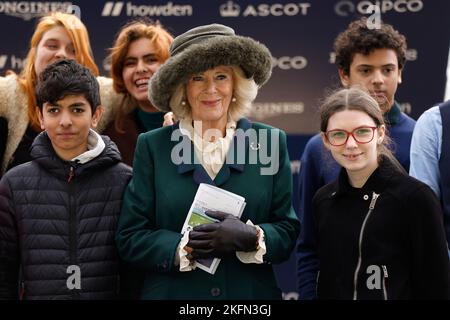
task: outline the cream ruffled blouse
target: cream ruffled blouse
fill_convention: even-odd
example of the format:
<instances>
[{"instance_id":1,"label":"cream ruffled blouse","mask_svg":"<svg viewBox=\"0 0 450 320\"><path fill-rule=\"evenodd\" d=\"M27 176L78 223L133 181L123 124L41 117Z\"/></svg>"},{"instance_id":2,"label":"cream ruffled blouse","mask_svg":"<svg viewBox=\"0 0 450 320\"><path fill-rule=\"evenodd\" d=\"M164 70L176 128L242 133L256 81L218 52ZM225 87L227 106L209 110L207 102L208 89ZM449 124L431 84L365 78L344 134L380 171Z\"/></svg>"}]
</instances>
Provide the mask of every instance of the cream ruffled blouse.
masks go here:
<instances>
[{"instance_id":1,"label":"cream ruffled blouse","mask_svg":"<svg viewBox=\"0 0 450 320\"><path fill-rule=\"evenodd\" d=\"M193 127L191 119L186 118L181 120L179 125L181 132L190 138L194 145L195 155L213 181L223 165L225 161L226 155L229 149L236 130L236 122L230 119L226 126L226 133L225 137L220 137L211 142L202 138L201 133L198 128ZM195 122L194 126L196 126Z\"/></svg>"}]
</instances>

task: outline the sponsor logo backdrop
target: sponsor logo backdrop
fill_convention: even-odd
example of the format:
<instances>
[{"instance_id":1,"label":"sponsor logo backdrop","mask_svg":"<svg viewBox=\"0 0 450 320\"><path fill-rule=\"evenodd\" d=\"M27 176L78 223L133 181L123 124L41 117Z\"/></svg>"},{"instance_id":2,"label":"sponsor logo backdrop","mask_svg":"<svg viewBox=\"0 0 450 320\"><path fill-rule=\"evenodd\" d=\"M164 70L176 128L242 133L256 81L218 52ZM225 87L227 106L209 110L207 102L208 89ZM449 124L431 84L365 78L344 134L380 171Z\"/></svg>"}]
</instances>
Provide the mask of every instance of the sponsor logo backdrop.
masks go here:
<instances>
[{"instance_id":1,"label":"sponsor logo backdrop","mask_svg":"<svg viewBox=\"0 0 450 320\"><path fill-rule=\"evenodd\" d=\"M94 1L80 0L59 2L53 1L0 1L0 40L2 44L0 51L0 75L10 69L20 72L37 18L51 11L71 12L79 16L88 28L96 61L103 75L108 75L109 65L104 59L117 31L129 19L145 17L161 21L175 36L197 25L217 22L232 26L238 34L252 37L267 45L274 56L274 66L272 79L261 90L257 98L252 118L282 128L289 134L288 141L296 193L297 175L300 166L299 159L304 146L310 136L318 131L317 105L327 89L339 87L339 83L332 50L333 41L337 34L345 29L349 22L365 14L369 5L379 5L382 19L392 24L407 37L409 46L408 59L403 75L403 83L399 88L397 97L406 112L416 119L423 111L444 98L450 31L450 21L444 14L450 12L450 0L381 0L375 1L343 0L321 0L299 1L286 0L238 1L217 0L199 1L171 0ZM277 277L287 299L296 299L296 275L294 258L278 267Z\"/></svg>"}]
</instances>

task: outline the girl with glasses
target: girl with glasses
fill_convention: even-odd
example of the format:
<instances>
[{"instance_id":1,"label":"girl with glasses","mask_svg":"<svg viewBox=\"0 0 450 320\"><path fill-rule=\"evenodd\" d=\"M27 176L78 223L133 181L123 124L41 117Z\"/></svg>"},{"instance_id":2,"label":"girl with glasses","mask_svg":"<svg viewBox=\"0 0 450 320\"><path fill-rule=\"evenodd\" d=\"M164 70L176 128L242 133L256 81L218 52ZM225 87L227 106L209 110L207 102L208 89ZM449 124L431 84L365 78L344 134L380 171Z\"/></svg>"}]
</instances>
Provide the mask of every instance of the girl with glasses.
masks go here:
<instances>
[{"instance_id":1,"label":"girl with glasses","mask_svg":"<svg viewBox=\"0 0 450 320\"><path fill-rule=\"evenodd\" d=\"M367 93L357 88L341 89L331 95L321 107L321 135L324 145L342 168L338 179L320 189L313 198L315 243L320 263L317 289L318 299L449 299L449 262L441 212L439 201L429 187L408 175L388 149L389 140L381 111L377 102Z\"/></svg>"}]
</instances>

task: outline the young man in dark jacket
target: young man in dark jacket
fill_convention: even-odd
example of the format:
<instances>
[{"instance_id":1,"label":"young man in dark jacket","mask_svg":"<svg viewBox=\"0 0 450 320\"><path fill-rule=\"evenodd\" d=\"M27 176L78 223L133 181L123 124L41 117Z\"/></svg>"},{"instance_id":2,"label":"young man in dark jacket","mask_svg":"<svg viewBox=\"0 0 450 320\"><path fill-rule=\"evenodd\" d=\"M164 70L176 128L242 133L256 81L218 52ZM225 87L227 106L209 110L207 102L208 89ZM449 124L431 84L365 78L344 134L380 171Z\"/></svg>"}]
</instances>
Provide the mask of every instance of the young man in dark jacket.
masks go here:
<instances>
[{"instance_id":1,"label":"young man in dark jacket","mask_svg":"<svg viewBox=\"0 0 450 320\"><path fill-rule=\"evenodd\" d=\"M114 240L117 222L121 206L123 192L131 176L131 169L121 162L121 157L116 146L108 137L98 135L94 130L102 114L98 82L88 69L71 60L63 60L50 65L41 73L36 90L42 133L37 136L31 147L32 161L11 169L0 181L0 299L67 299L113 299L118 297L119 287L119 260Z\"/></svg>"}]
</instances>

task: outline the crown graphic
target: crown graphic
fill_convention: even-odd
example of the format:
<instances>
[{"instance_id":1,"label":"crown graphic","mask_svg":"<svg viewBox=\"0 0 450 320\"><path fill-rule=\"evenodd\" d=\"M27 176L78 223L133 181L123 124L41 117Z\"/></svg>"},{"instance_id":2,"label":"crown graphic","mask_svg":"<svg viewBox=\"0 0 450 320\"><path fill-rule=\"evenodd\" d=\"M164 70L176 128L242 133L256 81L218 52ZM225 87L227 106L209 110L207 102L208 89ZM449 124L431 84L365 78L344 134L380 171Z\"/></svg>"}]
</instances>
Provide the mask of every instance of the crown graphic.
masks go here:
<instances>
[{"instance_id":1,"label":"crown graphic","mask_svg":"<svg viewBox=\"0 0 450 320\"><path fill-rule=\"evenodd\" d=\"M227 3L220 6L220 13L222 17L235 17L239 16L240 10L240 6L236 4L232 1L228 1Z\"/></svg>"}]
</instances>

